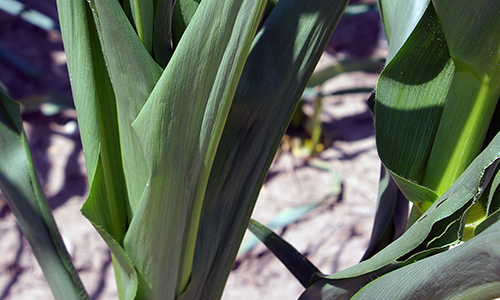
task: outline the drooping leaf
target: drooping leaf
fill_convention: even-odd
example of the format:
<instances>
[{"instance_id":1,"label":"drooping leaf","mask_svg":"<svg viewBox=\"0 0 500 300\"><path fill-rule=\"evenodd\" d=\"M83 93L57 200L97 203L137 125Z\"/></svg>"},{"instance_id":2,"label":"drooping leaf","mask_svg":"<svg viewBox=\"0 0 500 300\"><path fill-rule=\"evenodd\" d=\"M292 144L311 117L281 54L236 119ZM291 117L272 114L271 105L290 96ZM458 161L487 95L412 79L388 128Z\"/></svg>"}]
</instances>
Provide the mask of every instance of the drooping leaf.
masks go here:
<instances>
[{"instance_id":1,"label":"drooping leaf","mask_svg":"<svg viewBox=\"0 0 500 300\"><path fill-rule=\"evenodd\" d=\"M263 242L266 246L287 268L299 281L303 287L307 288L312 277L316 273L320 273L319 269L312 264L306 257L299 252L291 245L273 232L273 231L251 218L249 225L249 230Z\"/></svg>"},{"instance_id":2,"label":"drooping leaf","mask_svg":"<svg viewBox=\"0 0 500 300\"><path fill-rule=\"evenodd\" d=\"M38 179L22 124L19 104L14 102L0 87L0 187L23 233L30 245L34 255L37 260L56 299L89 299L64 244L52 214L51 210Z\"/></svg>"},{"instance_id":3,"label":"drooping leaf","mask_svg":"<svg viewBox=\"0 0 500 300\"><path fill-rule=\"evenodd\" d=\"M369 259L350 268L319 280L303 293L300 299L348 299L369 282L387 273L404 266L409 265L430 255L447 250L452 245L460 241L467 211L481 196L492 178L493 172L489 167L496 163L500 157L500 134L498 134L490 144L474 161L452 186L399 238ZM322 298L318 296L323 294L328 296Z\"/></svg>"},{"instance_id":4,"label":"drooping leaf","mask_svg":"<svg viewBox=\"0 0 500 300\"><path fill-rule=\"evenodd\" d=\"M498 233L500 229L500 222L497 222L488 229L468 242L464 243L453 249L422 260L387 274L375 280L359 291L352 299L416 299L492 299L500 297L500 237Z\"/></svg>"}]
</instances>

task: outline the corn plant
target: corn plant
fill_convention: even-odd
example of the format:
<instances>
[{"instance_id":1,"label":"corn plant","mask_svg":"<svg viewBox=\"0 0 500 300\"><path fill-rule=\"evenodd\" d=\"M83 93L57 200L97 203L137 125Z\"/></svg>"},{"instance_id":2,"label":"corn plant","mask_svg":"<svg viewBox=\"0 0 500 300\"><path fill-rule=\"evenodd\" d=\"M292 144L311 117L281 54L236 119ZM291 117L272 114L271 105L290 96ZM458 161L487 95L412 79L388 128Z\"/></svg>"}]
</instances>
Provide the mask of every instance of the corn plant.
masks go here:
<instances>
[{"instance_id":1,"label":"corn plant","mask_svg":"<svg viewBox=\"0 0 500 300\"><path fill-rule=\"evenodd\" d=\"M57 0L61 29L84 152L90 193L81 210L100 234L111 250L120 299L219 299L260 189L280 141L301 95L346 5L348 0L275 1L257 0L200 1L172 0ZM0 112L0 186L39 262L56 299L88 299L87 295L64 246L37 178L22 127L19 106L2 90Z\"/></svg>"},{"instance_id":2,"label":"corn plant","mask_svg":"<svg viewBox=\"0 0 500 300\"><path fill-rule=\"evenodd\" d=\"M298 253L288 244L259 223L252 220L250 228L289 268L307 289L299 299L492 299L500 296L500 217L498 190L500 175L497 169L500 157L499 110L497 104L500 92L500 1L398 0L379 0L379 7L389 46L388 57L375 91L370 100L373 106L377 147L382 164L377 211L371 241L361 263L332 275L322 274L314 265ZM413 205L409 216L409 202Z\"/></svg>"}]
</instances>

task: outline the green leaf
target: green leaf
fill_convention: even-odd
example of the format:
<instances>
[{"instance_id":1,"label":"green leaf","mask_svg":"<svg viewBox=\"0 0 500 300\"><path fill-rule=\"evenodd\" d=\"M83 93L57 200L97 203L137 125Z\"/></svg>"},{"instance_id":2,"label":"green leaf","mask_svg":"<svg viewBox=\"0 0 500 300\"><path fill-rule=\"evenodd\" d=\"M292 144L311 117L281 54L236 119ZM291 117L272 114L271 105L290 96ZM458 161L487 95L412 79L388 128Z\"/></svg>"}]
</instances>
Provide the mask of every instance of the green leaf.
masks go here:
<instances>
[{"instance_id":1,"label":"green leaf","mask_svg":"<svg viewBox=\"0 0 500 300\"><path fill-rule=\"evenodd\" d=\"M86 0L78 1L58 1L58 11L71 81L74 100L78 115L79 126L84 150L87 173L90 189L88 197L82 209L83 213L97 229L110 248L113 254L123 264L116 264L115 274L118 282L123 281L119 278L131 278L132 282L125 284L118 284L118 290L123 299L134 299L137 286L137 278L134 268L123 255L123 249L116 245L121 245L128 223L128 212L130 208L127 199L127 193L122 164L117 112L116 107L116 99L106 66L93 17Z\"/></svg>"},{"instance_id":2,"label":"green leaf","mask_svg":"<svg viewBox=\"0 0 500 300\"><path fill-rule=\"evenodd\" d=\"M379 185L378 200L375 218L369 245L361 261L368 259L392 242L404 233L407 223L409 206L407 200L398 188L390 174L382 164Z\"/></svg>"},{"instance_id":3,"label":"green leaf","mask_svg":"<svg viewBox=\"0 0 500 300\"><path fill-rule=\"evenodd\" d=\"M498 189L498 188L500 184L500 172L497 171L490 188L488 197L487 210L488 214L492 214L499 210L500 208L500 189Z\"/></svg>"},{"instance_id":4,"label":"green leaf","mask_svg":"<svg viewBox=\"0 0 500 300\"><path fill-rule=\"evenodd\" d=\"M492 299L500 297L500 237L498 233L500 229L500 222L496 222L493 226L471 240L443 253L430 257L389 273L373 281L354 295L353 299L467 299Z\"/></svg>"},{"instance_id":5,"label":"green leaf","mask_svg":"<svg viewBox=\"0 0 500 300\"><path fill-rule=\"evenodd\" d=\"M128 193L129 218L133 217L138 205L149 177L149 172L144 154L137 136L131 125L144 105L160 76L162 71L144 47L125 15L121 7L117 1L92 0L92 5L94 17L102 48L102 54L105 59L116 100L114 106L118 106L119 133L123 170L125 176ZM119 152L115 152L113 156L120 156ZM121 201L127 201L124 197Z\"/></svg>"},{"instance_id":6,"label":"green leaf","mask_svg":"<svg viewBox=\"0 0 500 300\"><path fill-rule=\"evenodd\" d=\"M15 102L0 88L0 187L23 233L30 245L34 255L38 262L56 299L89 299L63 242L37 176L22 124L20 112L20 105Z\"/></svg>"},{"instance_id":7,"label":"green leaf","mask_svg":"<svg viewBox=\"0 0 500 300\"><path fill-rule=\"evenodd\" d=\"M345 0L329 1L321 0L307 1L289 0L279 1L257 35L255 39L240 80L212 168L202 210L191 283L180 299L217 299L222 293L222 282L226 281L236 255L260 189L284 133L307 83L347 3Z\"/></svg>"},{"instance_id":8,"label":"green leaf","mask_svg":"<svg viewBox=\"0 0 500 300\"><path fill-rule=\"evenodd\" d=\"M155 9L154 5L153 0L125 0L129 2L126 6L130 8L135 27L137 34L142 42L149 53L153 53L153 39L154 13Z\"/></svg>"},{"instance_id":9,"label":"green leaf","mask_svg":"<svg viewBox=\"0 0 500 300\"><path fill-rule=\"evenodd\" d=\"M403 235L371 258L343 271L326 277L312 286L299 299L315 299L320 294L331 295L320 299L347 299L356 293L360 288L376 278L396 269L420 260L434 253L444 251L450 246L460 241L467 211L481 196L492 177L490 166L495 165L500 157L500 134L497 135L487 148L482 152L459 178Z\"/></svg>"},{"instance_id":10,"label":"green leaf","mask_svg":"<svg viewBox=\"0 0 500 300\"><path fill-rule=\"evenodd\" d=\"M132 125L140 140L147 162L149 180L125 238L125 249L141 275L148 284L147 288L152 298L173 299L181 294L186 288L191 275L194 250L202 204L214 156L241 73L264 7L264 2L247 0L228 3L207 0L201 3L187 28L170 61L146 103Z\"/></svg>"},{"instance_id":11,"label":"green leaf","mask_svg":"<svg viewBox=\"0 0 500 300\"><path fill-rule=\"evenodd\" d=\"M431 151L453 74L454 66L451 60L442 30L432 5L430 4L412 33L388 63L380 76L376 92L375 117L375 124L377 140L377 148L381 159L385 166L395 175L394 179L407 199L413 202L424 211L437 197L432 191L418 185L422 178L427 166L427 160ZM402 31L401 35L406 36L406 32ZM393 31L393 36L400 31ZM390 48L397 47L391 44Z\"/></svg>"},{"instance_id":12,"label":"green leaf","mask_svg":"<svg viewBox=\"0 0 500 300\"><path fill-rule=\"evenodd\" d=\"M172 33L174 49L176 48L183 34L194 15L201 1L202 0L176 0L174 4L173 10L172 21Z\"/></svg>"},{"instance_id":13,"label":"green leaf","mask_svg":"<svg viewBox=\"0 0 500 300\"><path fill-rule=\"evenodd\" d=\"M387 61L389 62L403 46L418 25L429 6L431 0L415 0L411 1L401 0L378 0L380 13L385 33L390 45Z\"/></svg>"},{"instance_id":14,"label":"green leaf","mask_svg":"<svg viewBox=\"0 0 500 300\"><path fill-rule=\"evenodd\" d=\"M105 222L100 225L120 242L125 233L127 218L127 203L122 170L118 130L115 97L102 55L101 49L90 11L85 1L73 1L69 2L59 1L58 6L61 26L72 84L72 89L80 127L82 141L85 151L87 173L90 189L89 198L91 202L97 202L102 207L96 210L106 215L99 218ZM87 68L80 68L80 64L84 64ZM94 180L97 176L100 180Z\"/></svg>"},{"instance_id":15,"label":"green leaf","mask_svg":"<svg viewBox=\"0 0 500 300\"><path fill-rule=\"evenodd\" d=\"M500 15L497 10L498 1L456 1L452 2L437 0L433 2L447 43L450 55L455 65L455 70L452 83L446 99L446 103L436 136L434 145L429 157L428 166L422 183L440 194L448 188L482 149L487 132L500 95L500 36L496 33L500 25Z\"/></svg>"},{"instance_id":16,"label":"green leaf","mask_svg":"<svg viewBox=\"0 0 500 300\"><path fill-rule=\"evenodd\" d=\"M312 277L316 273L320 273L320 271L303 255L299 252L291 245L285 241L271 230L253 219L251 219L249 225L249 230L263 242L266 246L287 268L299 281L303 287L307 288Z\"/></svg>"}]
</instances>

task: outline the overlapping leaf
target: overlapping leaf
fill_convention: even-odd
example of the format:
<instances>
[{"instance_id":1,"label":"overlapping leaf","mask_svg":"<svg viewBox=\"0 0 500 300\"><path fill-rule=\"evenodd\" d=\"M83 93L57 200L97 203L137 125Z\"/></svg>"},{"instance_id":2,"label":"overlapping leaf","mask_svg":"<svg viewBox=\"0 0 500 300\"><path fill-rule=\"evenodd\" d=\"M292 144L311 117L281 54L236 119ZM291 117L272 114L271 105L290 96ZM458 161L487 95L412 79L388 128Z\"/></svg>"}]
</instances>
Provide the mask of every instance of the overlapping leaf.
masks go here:
<instances>
[{"instance_id":1,"label":"overlapping leaf","mask_svg":"<svg viewBox=\"0 0 500 300\"><path fill-rule=\"evenodd\" d=\"M133 299L137 288L137 280L134 268L123 251L121 244L128 224L128 214L129 206L126 186L122 164L116 99L105 62L94 19L86 1L80 1L58 1L58 8L64 44L67 55L68 65L72 86L73 95L78 114L82 142L84 149L87 172L90 189L88 198L84 206L83 211L97 229L112 251L116 275L119 281L124 281L117 286L121 299Z\"/></svg>"},{"instance_id":2,"label":"overlapping leaf","mask_svg":"<svg viewBox=\"0 0 500 300\"><path fill-rule=\"evenodd\" d=\"M451 250L420 261L387 274L373 281L354 295L353 299L416 299L492 299L500 297L500 237L498 233L500 229L500 222L496 222L492 227L470 241Z\"/></svg>"},{"instance_id":3,"label":"overlapping leaf","mask_svg":"<svg viewBox=\"0 0 500 300\"><path fill-rule=\"evenodd\" d=\"M446 97L454 69L440 25L432 5L429 5L413 32L386 66L380 77L376 92L375 123L378 152L383 163L393 174L397 184L408 199L414 202L423 210L431 205L438 197L433 192L414 183L421 179L424 174L428 157L431 151ZM393 39L397 39L395 30L392 35ZM403 36L407 36L407 32L402 32Z\"/></svg>"},{"instance_id":4,"label":"overlapping leaf","mask_svg":"<svg viewBox=\"0 0 500 300\"><path fill-rule=\"evenodd\" d=\"M369 245L362 259L363 260L368 259L397 238L404 233L407 223L408 210L409 204L407 200L398 188L392 177L385 167L382 164L379 185L378 201L375 218Z\"/></svg>"},{"instance_id":5,"label":"overlapping leaf","mask_svg":"<svg viewBox=\"0 0 500 300\"><path fill-rule=\"evenodd\" d=\"M224 2L207 0L201 3L178 44L170 61L146 103L132 125L140 140L150 173L148 182L140 203L134 215L125 239L125 250L149 286L144 287L153 298L172 299L182 293L189 281L202 204L212 163L233 96L265 4L261 1L244 1Z\"/></svg>"},{"instance_id":6,"label":"overlapping leaf","mask_svg":"<svg viewBox=\"0 0 500 300\"><path fill-rule=\"evenodd\" d=\"M498 8L500 1L461 1L452 3L448 1L436 0L433 3L449 49L449 53L455 65L453 80L446 98L446 102L427 167L422 183L440 194L447 189L482 149L487 132L500 95L500 36L497 29L500 25L500 12Z\"/></svg>"},{"instance_id":7,"label":"overlapping leaf","mask_svg":"<svg viewBox=\"0 0 500 300\"><path fill-rule=\"evenodd\" d=\"M500 133L476 159L454 184L422 215L423 216L398 239L376 254L371 258L350 268L319 280L302 295L300 299L348 299L370 281L394 270L422 259L431 254L445 250L450 246L460 241L467 211L479 198L492 178L493 173L490 166L495 165L500 157Z\"/></svg>"},{"instance_id":8,"label":"overlapping leaf","mask_svg":"<svg viewBox=\"0 0 500 300\"><path fill-rule=\"evenodd\" d=\"M228 262L234 261L261 186L272 161L282 136L306 85L339 19L347 4L345 0L331 1L316 0L307 2L292 0L279 1L257 35L255 39L240 80L215 159L208 183L208 189L204 200L195 255L192 280L186 292L181 299L217 299L222 293L223 285L232 267Z\"/></svg>"},{"instance_id":9,"label":"overlapping leaf","mask_svg":"<svg viewBox=\"0 0 500 300\"><path fill-rule=\"evenodd\" d=\"M83 19L76 16L64 20L67 28L80 26L89 30L83 45L67 32L65 37L73 52L76 48L88 49L67 59L70 69L77 70L75 61L82 58L89 62L92 77L78 74L83 82L75 94L82 110L87 100L94 107L82 116L90 116L84 124L89 151L91 194L83 209L112 249L119 283L120 298L133 298L139 285L137 297L173 299L187 289L182 297L188 299L220 298L222 289L243 234L261 185L283 133L304 88L347 2L339 1L333 5L327 1L314 1L305 5L298 1L281 2L275 7L254 42L247 64L243 67L266 2L249 0L229 2L207 1L194 4L180 27L175 10L172 23L174 53L172 57L167 52L160 63L167 66L163 73L142 44L129 21L136 19L125 14L118 2L90 1L93 21L87 8L79 11L87 13ZM121 238L122 231L113 229L112 209L96 199L113 197L113 183L119 183L121 195L117 201L128 214L125 218L127 230L123 249ZM164 32L163 49L168 48L169 15L163 20L157 19L156 26ZM111 181L105 162L111 155L117 159L113 164L120 176ZM116 128L114 141L97 128ZM160 1L156 8L168 13L168 1ZM101 93L99 100L87 99L84 90L90 91L89 98ZM220 205L227 205L227 213L221 212ZM101 117L108 113L112 116L109 120ZM203 207L201 225L197 224ZM101 54L104 59L91 56ZM193 253L197 237L197 251ZM224 122L229 113L229 123ZM193 254L195 261L191 272ZM160 58L159 52L153 55Z\"/></svg>"},{"instance_id":10,"label":"overlapping leaf","mask_svg":"<svg viewBox=\"0 0 500 300\"><path fill-rule=\"evenodd\" d=\"M453 3L437 1L385 1L381 3L383 18L390 42L388 64L382 73L377 87L376 122L377 147L382 161L391 172L399 187L408 199L414 202L420 211L425 211L435 199L449 187L480 151L499 95L500 77L497 69L500 43L494 29L499 24L500 16L492 6L499 4L489 1ZM403 11L397 7L406 7Z\"/></svg>"}]
</instances>

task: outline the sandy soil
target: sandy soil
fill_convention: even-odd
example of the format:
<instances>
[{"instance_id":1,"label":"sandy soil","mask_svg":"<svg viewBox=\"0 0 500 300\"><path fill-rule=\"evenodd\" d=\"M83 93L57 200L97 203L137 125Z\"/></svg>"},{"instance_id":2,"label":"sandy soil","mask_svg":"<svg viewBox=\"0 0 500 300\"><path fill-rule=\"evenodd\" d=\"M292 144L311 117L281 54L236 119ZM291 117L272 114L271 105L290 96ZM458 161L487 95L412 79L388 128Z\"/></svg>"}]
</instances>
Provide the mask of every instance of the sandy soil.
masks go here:
<instances>
[{"instance_id":1,"label":"sandy soil","mask_svg":"<svg viewBox=\"0 0 500 300\"><path fill-rule=\"evenodd\" d=\"M323 165L342 176L342 191L340 195L327 198L324 203L292 224L277 229L278 233L308 257L322 272L329 274L346 268L358 262L367 247L374 215L380 164L376 151L373 130L373 121L366 103L369 93L325 97L323 104L322 118L326 139L325 150L313 159L304 159L284 150L278 154L261 192L253 217L264 224L271 222L282 212L298 205L320 201L328 194L335 182L330 173L316 166ZM39 109L25 111L23 117L37 167L56 219L81 277L92 299L118 299L109 251L104 243L87 220L83 218L79 210L85 199L87 187L75 111L65 110L49 117L41 113ZM5 47L36 67L44 75L34 78L24 75L10 65L0 61L0 78L16 100L29 104L49 97L66 100L71 97L60 37L55 33L48 33L17 18L0 12L0 46ZM0 288L0 299L53 299L42 273L5 202L0 194ZM263 245L259 245L239 259L229 278L223 299L296 299L304 289ZM323 56L320 69L334 63L336 58L376 55L383 56L384 45L380 38L379 20L376 14L361 19L345 18L340 24L329 47L330 53ZM377 74L357 72L340 75L327 82L322 88L326 93L354 87L375 87ZM55 19L57 17L53 0L23 1L29 6ZM312 108L307 103L303 110L310 115Z\"/></svg>"}]
</instances>

